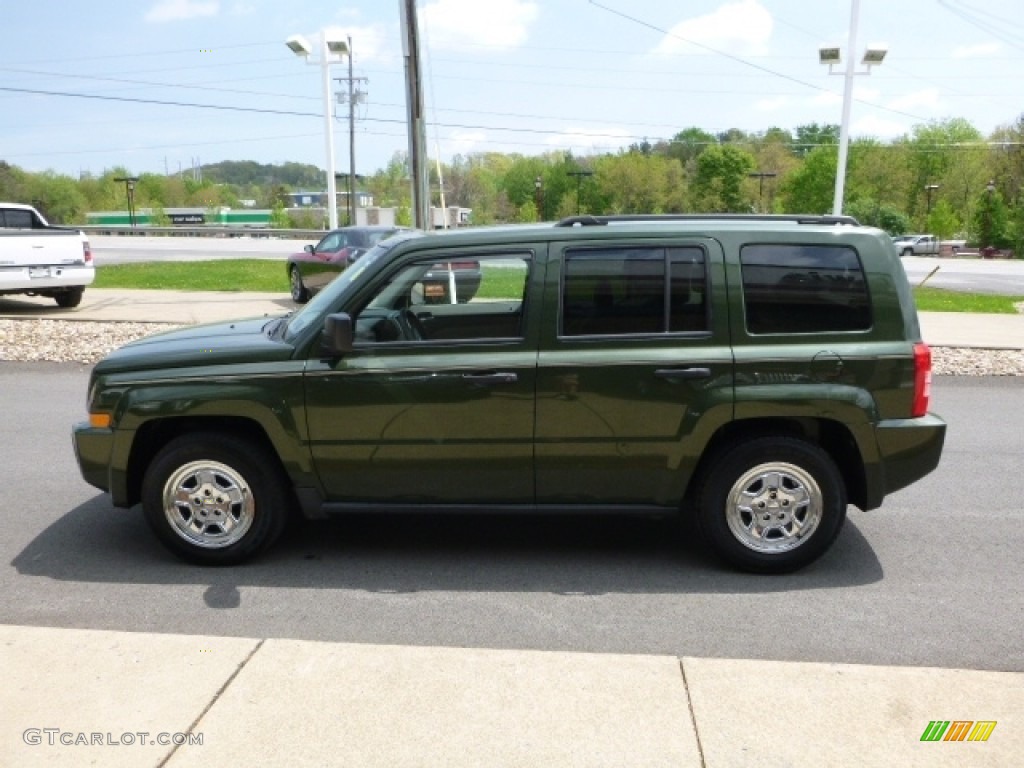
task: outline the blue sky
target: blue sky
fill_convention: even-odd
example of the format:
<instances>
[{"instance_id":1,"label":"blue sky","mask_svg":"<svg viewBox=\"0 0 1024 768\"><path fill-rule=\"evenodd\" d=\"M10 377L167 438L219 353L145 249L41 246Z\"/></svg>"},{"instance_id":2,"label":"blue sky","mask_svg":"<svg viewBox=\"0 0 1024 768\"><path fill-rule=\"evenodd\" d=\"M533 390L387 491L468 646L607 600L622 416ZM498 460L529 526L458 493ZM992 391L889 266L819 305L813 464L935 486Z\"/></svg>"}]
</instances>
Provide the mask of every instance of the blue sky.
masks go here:
<instances>
[{"instance_id":1,"label":"blue sky","mask_svg":"<svg viewBox=\"0 0 1024 768\"><path fill-rule=\"evenodd\" d=\"M368 78L356 121L356 172L372 172L407 147L398 0L288 0L37 0L30 2L0 1L0 158L30 171L53 170L74 175L122 166L133 173L173 171L223 160L294 161L325 165L320 68L306 65L286 48L283 40L296 32L316 43L321 31L353 40L355 75ZM713 132L735 127L750 131L840 121L843 80L819 65L817 51L822 44L847 45L851 0L597 0L419 0L430 155L449 160L456 153L495 151L535 155L554 150L613 151L645 138L666 138L692 124ZM985 133L1024 114L1024 24L1018 0L861 0L856 59L867 44L886 43L890 51L884 64L856 80L850 135L890 139L931 120L964 116ZM339 171L348 168L347 107L338 107L335 142ZM345 76L348 65L334 65L333 76Z\"/></svg>"}]
</instances>

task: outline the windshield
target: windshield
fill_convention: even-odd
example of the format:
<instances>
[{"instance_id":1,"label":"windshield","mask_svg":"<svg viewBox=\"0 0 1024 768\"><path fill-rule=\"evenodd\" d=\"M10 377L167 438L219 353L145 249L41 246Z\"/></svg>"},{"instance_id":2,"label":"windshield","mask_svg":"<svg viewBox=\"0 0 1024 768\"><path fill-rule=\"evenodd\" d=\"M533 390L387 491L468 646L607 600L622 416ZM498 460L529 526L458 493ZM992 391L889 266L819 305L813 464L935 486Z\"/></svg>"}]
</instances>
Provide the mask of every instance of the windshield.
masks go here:
<instances>
[{"instance_id":1,"label":"windshield","mask_svg":"<svg viewBox=\"0 0 1024 768\"><path fill-rule=\"evenodd\" d=\"M355 263L344 271L323 290L318 293L303 307L288 319L283 338L290 342L305 331L311 323L317 323L327 310L348 287L355 280L378 260L381 256L389 251L392 244L386 241L373 247Z\"/></svg>"}]
</instances>

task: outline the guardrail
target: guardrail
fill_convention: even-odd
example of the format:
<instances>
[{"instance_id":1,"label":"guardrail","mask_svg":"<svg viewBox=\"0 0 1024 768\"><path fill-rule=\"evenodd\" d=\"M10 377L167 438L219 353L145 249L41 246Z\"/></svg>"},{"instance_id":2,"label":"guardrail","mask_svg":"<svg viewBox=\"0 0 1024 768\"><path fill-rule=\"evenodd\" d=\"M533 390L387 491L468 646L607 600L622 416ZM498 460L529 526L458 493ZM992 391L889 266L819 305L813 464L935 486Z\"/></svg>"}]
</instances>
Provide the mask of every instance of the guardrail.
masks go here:
<instances>
[{"instance_id":1,"label":"guardrail","mask_svg":"<svg viewBox=\"0 0 1024 768\"><path fill-rule=\"evenodd\" d=\"M156 227L150 226L133 228L122 226L84 225L76 227L72 225L68 228L77 228L88 234L115 236L148 237L173 236L182 237L254 238L301 240L319 240L326 234L326 230L312 229L279 229L248 227L207 226L193 227L182 226Z\"/></svg>"}]
</instances>

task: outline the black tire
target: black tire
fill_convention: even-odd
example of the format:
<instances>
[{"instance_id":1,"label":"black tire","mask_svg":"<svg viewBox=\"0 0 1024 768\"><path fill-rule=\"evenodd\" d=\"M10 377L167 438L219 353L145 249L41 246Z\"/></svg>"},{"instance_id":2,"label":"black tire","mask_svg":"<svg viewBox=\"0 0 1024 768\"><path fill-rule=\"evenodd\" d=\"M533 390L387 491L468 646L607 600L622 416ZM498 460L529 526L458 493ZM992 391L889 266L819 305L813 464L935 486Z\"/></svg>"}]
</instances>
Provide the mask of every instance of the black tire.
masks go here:
<instances>
[{"instance_id":1,"label":"black tire","mask_svg":"<svg viewBox=\"0 0 1024 768\"><path fill-rule=\"evenodd\" d=\"M58 306L62 308L75 308L81 303L84 292L84 287L77 287L71 288L56 294L54 298Z\"/></svg>"},{"instance_id":2,"label":"black tire","mask_svg":"<svg viewBox=\"0 0 1024 768\"><path fill-rule=\"evenodd\" d=\"M760 573L786 573L800 569L817 559L828 550L841 529L846 517L847 497L844 481L832 458L816 445L791 437L765 437L738 444L717 457L697 493L697 520L704 538L721 558L739 569Z\"/></svg>"},{"instance_id":3,"label":"black tire","mask_svg":"<svg viewBox=\"0 0 1024 768\"><path fill-rule=\"evenodd\" d=\"M910 248L906 248L900 253L901 257L910 257L914 255L913 250Z\"/></svg>"},{"instance_id":4,"label":"black tire","mask_svg":"<svg viewBox=\"0 0 1024 768\"><path fill-rule=\"evenodd\" d=\"M298 304L303 304L307 303L310 297L310 292L304 284L301 273L297 265L292 264L289 269L289 277L291 298Z\"/></svg>"},{"instance_id":5,"label":"black tire","mask_svg":"<svg viewBox=\"0 0 1024 768\"><path fill-rule=\"evenodd\" d=\"M292 499L286 476L274 456L260 446L233 436L213 433L194 433L173 439L157 454L146 469L142 486L143 512L147 522L163 545L185 561L206 565L231 565L241 563L269 547L281 534L290 515ZM175 499L175 489L186 492Z\"/></svg>"}]
</instances>

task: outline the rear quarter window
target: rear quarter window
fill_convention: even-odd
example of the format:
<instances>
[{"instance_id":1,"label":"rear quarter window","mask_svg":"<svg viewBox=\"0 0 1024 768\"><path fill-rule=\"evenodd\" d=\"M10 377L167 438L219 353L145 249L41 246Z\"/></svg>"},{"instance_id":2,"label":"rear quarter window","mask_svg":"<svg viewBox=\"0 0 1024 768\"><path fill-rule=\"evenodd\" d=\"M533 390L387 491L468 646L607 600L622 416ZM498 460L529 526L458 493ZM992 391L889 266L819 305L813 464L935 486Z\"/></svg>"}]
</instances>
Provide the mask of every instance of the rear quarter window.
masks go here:
<instances>
[{"instance_id":1,"label":"rear quarter window","mask_svg":"<svg viewBox=\"0 0 1024 768\"><path fill-rule=\"evenodd\" d=\"M744 246L740 251L745 319L748 332L752 334L779 334L836 332L869 330L872 324L871 307L864 271L856 250L848 246L824 245L760 244Z\"/></svg>"}]
</instances>

